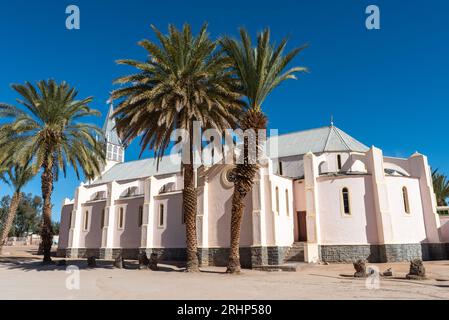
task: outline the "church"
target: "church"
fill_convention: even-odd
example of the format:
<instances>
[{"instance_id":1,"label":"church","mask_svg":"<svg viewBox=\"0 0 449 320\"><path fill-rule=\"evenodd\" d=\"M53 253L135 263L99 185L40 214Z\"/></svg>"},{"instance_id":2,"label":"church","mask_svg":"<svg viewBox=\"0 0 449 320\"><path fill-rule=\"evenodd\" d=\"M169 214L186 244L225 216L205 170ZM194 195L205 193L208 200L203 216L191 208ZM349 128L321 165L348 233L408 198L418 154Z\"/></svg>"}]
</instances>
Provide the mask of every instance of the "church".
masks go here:
<instances>
[{"instance_id":1,"label":"church","mask_svg":"<svg viewBox=\"0 0 449 320\"><path fill-rule=\"evenodd\" d=\"M248 268L284 264L290 261L315 262L351 262L361 258L371 262L385 262L406 261L415 258L426 260L447 259L449 255L449 228L443 229L437 210L430 169L426 155L416 153L407 158L385 156L380 148L367 146L332 124L324 127L270 137L278 147L277 154L259 169L252 192L245 200L245 210L241 232L241 265ZM83 183L75 190L73 200L66 199L62 206L58 255L66 257L95 257L109 260L120 254L126 259L137 259L140 252L157 253L161 261L185 261L185 228L182 210L182 196L183 180L180 163L175 164L164 156L158 166L154 159L125 162L125 148L116 132L111 106L103 128L105 139L107 163L102 175L93 181ZM219 164L210 167L200 166L196 178L198 189L197 235L199 260L202 265L226 266L229 251L232 195L233 187L231 176L232 165Z\"/></svg>"}]
</instances>

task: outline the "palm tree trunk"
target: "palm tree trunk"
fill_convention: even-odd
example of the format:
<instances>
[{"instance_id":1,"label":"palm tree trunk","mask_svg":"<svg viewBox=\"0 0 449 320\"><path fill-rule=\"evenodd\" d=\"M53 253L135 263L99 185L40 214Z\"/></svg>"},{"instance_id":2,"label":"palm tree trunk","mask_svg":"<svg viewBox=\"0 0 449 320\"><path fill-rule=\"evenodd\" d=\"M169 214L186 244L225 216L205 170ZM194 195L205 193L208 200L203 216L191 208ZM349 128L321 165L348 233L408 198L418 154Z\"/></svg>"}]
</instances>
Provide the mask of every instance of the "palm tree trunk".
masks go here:
<instances>
[{"instance_id":1,"label":"palm tree trunk","mask_svg":"<svg viewBox=\"0 0 449 320\"><path fill-rule=\"evenodd\" d=\"M239 250L240 246L240 236L244 210L245 207L244 200L246 196L252 189L252 184L258 168L257 164L238 164L235 169L235 174L234 191L232 201L231 226L231 237L230 252L227 270L228 273L239 273L241 270Z\"/></svg>"},{"instance_id":2,"label":"palm tree trunk","mask_svg":"<svg viewBox=\"0 0 449 320\"><path fill-rule=\"evenodd\" d=\"M256 160L259 146L258 139L258 130L266 128L267 123L267 119L260 109L251 108L246 114L242 122L242 130L253 129L256 133L256 137L255 141L249 141L245 138L244 145L244 159L243 164L237 164L235 170L235 174L234 189L232 201L231 224L230 254L226 273L239 273L241 270L239 250L240 246L240 235L245 205L244 204L245 197L252 191L253 184L257 171L259 167L257 163L249 163L250 158L248 154L251 147L255 144L256 156Z\"/></svg>"},{"instance_id":3,"label":"palm tree trunk","mask_svg":"<svg viewBox=\"0 0 449 320\"><path fill-rule=\"evenodd\" d=\"M53 189L53 174L52 170L53 164L51 160L46 160L43 166L44 170L41 177L41 185L43 201L43 218L41 232L41 237L42 241L41 245L43 252L43 262L51 262L51 250L53 238L53 234L51 220L52 209L51 202L51 196Z\"/></svg>"},{"instance_id":4,"label":"palm tree trunk","mask_svg":"<svg viewBox=\"0 0 449 320\"><path fill-rule=\"evenodd\" d=\"M197 205L197 192L195 184L194 167L194 160L193 121L190 123L189 134L189 163L183 163L184 184L183 193L183 208L185 217L186 233L186 247L187 255L186 272L199 272L199 264L197 252L197 236L196 227Z\"/></svg>"},{"instance_id":5,"label":"palm tree trunk","mask_svg":"<svg viewBox=\"0 0 449 320\"><path fill-rule=\"evenodd\" d=\"M6 223L5 222L4 226L0 240L0 252L3 245L7 238L13 223L17 210L18 207L22 197L22 194L19 192L15 192L11 200L10 206L8 212Z\"/></svg>"},{"instance_id":6,"label":"palm tree trunk","mask_svg":"<svg viewBox=\"0 0 449 320\"><path fill-rule=\"evenodd\" d=\"M197 253L197 244L196 221L197 195L195 186L194 181L194 169L193 164L183 164L184 178L183 201L183 208L185 216L186 234L187 265L187 272L195 272L199 271L199 265Z\"/></svg>"}]
</instances>

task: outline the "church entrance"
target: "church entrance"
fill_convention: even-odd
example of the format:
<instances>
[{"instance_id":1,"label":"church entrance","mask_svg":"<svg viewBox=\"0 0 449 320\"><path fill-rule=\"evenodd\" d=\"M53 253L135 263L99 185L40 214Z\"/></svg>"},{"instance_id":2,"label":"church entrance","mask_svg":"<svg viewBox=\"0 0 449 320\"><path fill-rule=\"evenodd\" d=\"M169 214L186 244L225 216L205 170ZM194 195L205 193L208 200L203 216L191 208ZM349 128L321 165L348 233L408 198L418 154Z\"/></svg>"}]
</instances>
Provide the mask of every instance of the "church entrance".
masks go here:
<instances>
[{"instance_id":1,"label":"church entrance","mask_svg":"<svg viewBox=\"0 0 449 320\"><path fill-rule=\"evenodd\" d=\"M295 242L303 242L307 241L307 237L306 216L306 211L299 211L296 213L295 234Z\"/></svg>"}]
</instances>

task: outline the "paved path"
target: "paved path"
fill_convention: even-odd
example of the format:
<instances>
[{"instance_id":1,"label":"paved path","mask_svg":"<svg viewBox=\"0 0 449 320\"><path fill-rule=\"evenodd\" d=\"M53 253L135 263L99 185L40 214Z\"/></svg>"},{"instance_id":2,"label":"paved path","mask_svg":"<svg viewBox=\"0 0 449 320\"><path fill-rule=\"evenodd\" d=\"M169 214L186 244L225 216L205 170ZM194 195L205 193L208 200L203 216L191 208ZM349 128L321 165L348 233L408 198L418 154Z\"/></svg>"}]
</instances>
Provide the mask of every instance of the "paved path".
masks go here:
<instances>
[{"instance_id":1,"label":"paved path","mask_svg":"<svg viewBox=\"0 0 449 320\"><path fill-rule=\"evenodd\" d=\"M424 262L430 279L423 281L412 281L401 279L407 273L408 263L372 264L383 271L389 267L393 268L395 279L380 279L379 289L370 289L363 280L348 278L339 275L353 273L353 266L348 264L307 265L298 272L267 272L246 270L240 275L227 275L224 268L211 267L203 268L201 274L190 274L175 266L163 265L160 271L137 270L135 262L129 265L130 269L114 269L111 262L101 261L96 269L88 269L86 260L69 260L69 264L79 267L79 289L70 290L66 287L76 285L75 272L67 273L66 267L59 267L55 265L43 266L31 250L5 248L0 260L0 299L182 299L449 299L449 261Z\"/></svg>"}]
</instances>

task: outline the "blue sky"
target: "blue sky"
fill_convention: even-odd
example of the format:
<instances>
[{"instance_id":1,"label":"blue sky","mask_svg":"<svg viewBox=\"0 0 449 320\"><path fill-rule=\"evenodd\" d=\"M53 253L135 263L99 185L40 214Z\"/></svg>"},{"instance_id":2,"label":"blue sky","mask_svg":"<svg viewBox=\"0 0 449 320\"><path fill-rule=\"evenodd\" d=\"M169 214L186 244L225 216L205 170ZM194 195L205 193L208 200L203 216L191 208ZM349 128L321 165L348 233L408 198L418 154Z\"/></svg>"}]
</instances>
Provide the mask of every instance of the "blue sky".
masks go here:
<instances>
[{"instance_id":1,"label":"blue sky","mask_svg":"<svg viewBox=\"0 0 449 320\"><path fill-rule=\"evenodd\" d=\"M180 26L185 22L190 22L197 31L204 20L208 22L211 36L236 35L239 27L244 26L253 34L267 26L271 28L273 38L278 41L285 36L290 36L290 48L308 43L309 47L293 62L297 65L306 66L311 70L297 81L289 81L273 92L263 107L269 117L269 125L282 133L328 125L332 114L337 126L364 143L382 148L387 155L406 157L417 151L428 155L431 165L449 174L448 152L449 88L449 1L355 0L328 1L320 0L297 0L255 1L229 0L225 2L198 0L180 1L116 0L28 1L0 1L0 102L14 103L17 96L10 88L10 84L52 78L66 81L78 88L80 97L94 96L93 107L106 114L108 94L113 87L112 79L131 71L123 66L117 66L114 61L121 58L145 59L145 52L135 43L144 38L155 39L148 25L154 24L164 31L170 22ZM57 181L53 196L54 218L58 220L62 199L72 197L79 182L71 171L67 177ZM71 4L79 5L81 13L81 30L67 30L65 26L65 8ZM381 15L381 30L367 30L365 26L365 8L371 4L379 5ZM127 149L126 160L137 160L139 149L136 141ZM40 195L40 179L36 178L24 190ZM6 186L0 184L0 196L11 192ZM90 120L102 126L103 118Z\"/></svg>"}]
</instances>

